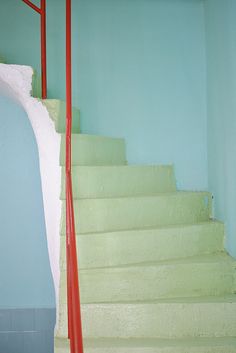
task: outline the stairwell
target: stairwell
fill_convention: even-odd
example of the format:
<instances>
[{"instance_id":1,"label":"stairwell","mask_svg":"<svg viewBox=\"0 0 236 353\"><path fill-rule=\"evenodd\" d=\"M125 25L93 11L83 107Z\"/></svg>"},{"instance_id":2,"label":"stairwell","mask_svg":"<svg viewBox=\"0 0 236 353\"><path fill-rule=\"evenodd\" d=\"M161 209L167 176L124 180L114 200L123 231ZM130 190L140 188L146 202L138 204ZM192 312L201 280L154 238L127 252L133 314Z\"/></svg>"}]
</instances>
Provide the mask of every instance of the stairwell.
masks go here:
<instances>
[{"instance_id":1,"label":"stairwell","mask_svg":"<svg viewBox=\"0 0 236 353\"><path fill-rule=\"evenodd\" d=\"M125 143L122 139L80 134L79 121L79 111L75 108L72 139L73 149L72 162L78 255L79 259L83 330L85 353L236 353L236 330L235 261L224 251L224 224L212 219L212 198L208 192L186 192L176 190L173 166L128 166L126 160ZM62 187L61 191L62 211L60 238L61 243L60 266L59 316L55 340L55 353L69 353L69 346L67 338L67 316L65 238L65 190L64 186L65 170L65 104L58 100L43 100L55 125L55 130L62 135L60 163L62 170Z\"/></svg>"},{"instance_id":2,"label":"stairwell","mask_svg":"<svg viewBox=\"0 0 236 353\"><path fill-rule=\"evenodd\" d=\"M224 250L224 225L211 218L212 205L211 196L208 192L185 192L176 190L173 166L127 166L124 140L106 137L79 134L78 123L72 134L73 154L72 158L75 214L80 275L80 282L84 344L86 353L208 353L236 353L236 331L235 262ZM61 250L60 265L61 269L59 315L59 322L55 341L56 353L65 353L69 351L67 332L66 262L65 251L65 192L63 181L61 195L63 202L61 228ZM64 180L65 150L65 139L62 135L60 163L62 167L62 177Z\"/></svg>"}]
</instances>

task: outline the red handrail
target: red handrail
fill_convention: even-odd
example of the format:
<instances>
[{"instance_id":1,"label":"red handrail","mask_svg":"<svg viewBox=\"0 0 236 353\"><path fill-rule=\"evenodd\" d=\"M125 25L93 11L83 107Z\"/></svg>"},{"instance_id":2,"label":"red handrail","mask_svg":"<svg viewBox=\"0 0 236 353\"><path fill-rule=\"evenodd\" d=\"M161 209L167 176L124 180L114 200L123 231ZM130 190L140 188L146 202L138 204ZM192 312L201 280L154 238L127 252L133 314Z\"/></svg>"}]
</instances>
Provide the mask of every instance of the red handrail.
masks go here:
<instances>
[{"instance_id":1,"label":"red handrail","mask_svg":"<svg viewBox=\"0 0 236 353\"><path fill-rule=\"evenodd\" d=\"M68 309L68 335L70 339L71 353L83 353L82 323L81 320L81 310L79 288L78 269L75 226L73 199L72 183L71 168L71 144L72 122L72 56L71 33L71 0L66 0L66 242L67 264L67 287Z\"/></svg>"},{"instance_id":2,"label":"red handrail","mask_svg":"<svg viewBox=\"0 0 236 353\"><path fill-rule=\"evenodd\" d=\"M72 60L71 31L71 0L66 0L66 250L67 262L67 289L68 311L68 336L70 340L70 347L71 353L83 353L83 341L82 332L81 311L79 287L78 270L76 243L75 223L74 216L73 195L71 169L71 144L72 122ZM42 97L44 100L47 96L47 78L46 55L46 0L41 0L40 8L38 7L29 0L21 0L41 15L41 59L42 81Z\"/></svg>"},{"instance_id":3,"label":"red handrail","mask_svg":"<svg viewBox=\"0 0 236 353\"><path fill-rule=\"evenodd\" d=\"M39 7L34 4L29 0L21 0L30 7L40 15L41 22L40 26L41 32L41 69L42 89L42 99L46 99L47 97L47 68L46 37L46 0L40 0L40 7Z\"/></svg>"}]
</instances>

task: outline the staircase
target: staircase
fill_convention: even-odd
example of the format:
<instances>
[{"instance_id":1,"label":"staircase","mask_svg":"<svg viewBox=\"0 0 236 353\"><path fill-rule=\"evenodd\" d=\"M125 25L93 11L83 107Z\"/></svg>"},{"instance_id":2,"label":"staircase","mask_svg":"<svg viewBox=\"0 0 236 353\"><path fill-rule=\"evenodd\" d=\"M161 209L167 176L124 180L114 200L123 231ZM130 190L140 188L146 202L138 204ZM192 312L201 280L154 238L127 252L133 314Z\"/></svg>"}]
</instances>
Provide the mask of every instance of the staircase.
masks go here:
<instances>
[{"instance_id":1,"label":"staircase","mask_svg":"<svg viewBox=\"0 0 236 353\"><path fill-rule=\"evenodd\" d=\"M80 274L80 283L85 353L236 353L236 332L235 261L223 250L224 224L211 219L211 195L207 192L184 192L176 190L173 166L127 166L124 140L105 137L79 134L79 112L74 110L74 122L72 139L73 149L72 159L75 215ZM66 259L65 250L65 189L62 181L61 198L63 202L61 228L61 265L59 320L55 342L55 353L69 353L67 333ZM53 116L57 130L63 133L63 109L53 109L49 100L44 102ZM65 138L62 134L60 163L62 167L62 179L65 179Z\"/></svg>"},{"instance_id":2,"label":"staircase","mask_svg":"<svg viewBox=\"0 0 236 353\"><path fill-rule=\"evenodd\" d=\"M236 299L235 262L224 250L224 224L211 219L211 195L207 192L185 192L176 190L173 166L128 166L126 162L125 145L124 140L113 138L80 134L79 121L79 111L74 109L72 135L73 152L72 157L75 216L79 259L83 330L85 353L236 353ZM61 267L59 317L55 341L55 353L69 353L69 344L67 338L66 254L65 253L65 190L64 186L65 172L65 103L59 100L42 100L54 122L56 131L62 136L60 163L62 170L62 187L61 194L62 204L60 269Z\"/></svg>"}]
</instances>

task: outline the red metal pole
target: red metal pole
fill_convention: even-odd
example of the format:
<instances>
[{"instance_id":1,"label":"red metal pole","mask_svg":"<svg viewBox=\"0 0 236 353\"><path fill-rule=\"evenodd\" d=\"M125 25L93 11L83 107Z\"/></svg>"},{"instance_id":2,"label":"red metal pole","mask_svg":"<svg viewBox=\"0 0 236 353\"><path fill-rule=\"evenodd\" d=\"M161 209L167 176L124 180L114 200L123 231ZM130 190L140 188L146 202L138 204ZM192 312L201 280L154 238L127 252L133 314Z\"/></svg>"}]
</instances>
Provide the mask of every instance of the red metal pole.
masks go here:
<instances>
[{"instance_id":1,"label":"red metal pole","mask_svg":"<svg viewBox=\"0 0 236 353\"><path fill-rule=\"evenodd\" d=\"M41 65L42 85L42 99L46 99L47 97L47 57L46 38L46 0L41 0Z\"/></svg>"},{"instance_id":2,"label":"red metal pole","mask_svg":"<svg viewBox=\"0 0 236 353\"><path fill-rule=\"evenodd\" d=\"M68 228L66 232L68 234L69 268L68 275L69 273L69 286L68 290L71 291L71 296L69 292L69 298L71 298L72 303L67 304L72 306L69 308L68 313L71 317L70 337L71 347L71 353L83 353L82 325L81 318L80 298L79 291L78 268L77 260L76 239L73 200L72 183L71 174L71 142L72 120L72 60L71 56L72 51L71 40L71 0L66 0L66 197L67 201L66 218L66 224Z\"/></svg>"},{"instance_id":3,"label":"red metal pole","mask_svg":"<svg viewBox=\"0 0 236 353\"><path fill-rule=\"evenodd\" d=\"M46 0L41 0L40 5L41 3L40 8L38 7L29 0L21 0L30 7L39 14L40 14L40 19L41 45L41 69L42 89L42 99L46 99L47 97L47 58L46 37Z\"/></svg>"},{"instance_id":4,"label":"red metal pole","mask_svg":"<svg viewBox=\"0 0 236 353\"><path fill-rule=\"evenodd\" d=\"M68 316L68 321L67 319L68 327L68 336L69 340L72 336L71 337L72 331L72 293L71 280L70 261L70 225L68 217L67 216L66 223L67 221L66 228L66 266L67 272L67 296ZM69 207L69 200L68 196L69 196L67 193L66 198L66 209L70 208Z\"/></svg>"}]
</instances>

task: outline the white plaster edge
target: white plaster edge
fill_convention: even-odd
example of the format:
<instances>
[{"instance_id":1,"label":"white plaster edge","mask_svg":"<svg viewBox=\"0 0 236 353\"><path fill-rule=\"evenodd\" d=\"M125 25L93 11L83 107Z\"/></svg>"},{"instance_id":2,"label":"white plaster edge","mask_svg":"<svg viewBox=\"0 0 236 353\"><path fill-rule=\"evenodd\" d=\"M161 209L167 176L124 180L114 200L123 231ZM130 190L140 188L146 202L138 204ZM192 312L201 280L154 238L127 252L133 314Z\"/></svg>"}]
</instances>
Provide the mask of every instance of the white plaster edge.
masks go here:
<instances>
[{"instance_id":1,"label":"white plaster edge","mask_svg":"<svg viewBox=\"0 0 236 353\"><path fill-rule=\"evenodd\" d=\"M34 132L38 148L41 179L43 198L48 250L51 269L54 283L57 311L57 323L59 312L59 292L60 270L60 236L61 206L60 196L61 188L61 168L59 163L61 135L56 132L54 124L49 115L48 111L40 101L35 98L31 97L33 70L31 67L27 66L0 64L0 89L6 94L19 102L27 114Z\"/></svg>"}]
</instances>

